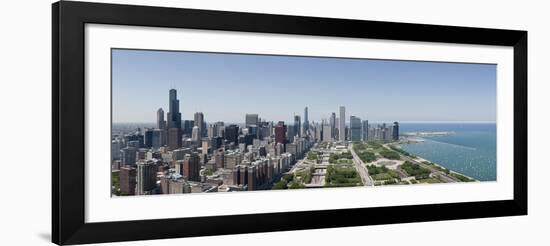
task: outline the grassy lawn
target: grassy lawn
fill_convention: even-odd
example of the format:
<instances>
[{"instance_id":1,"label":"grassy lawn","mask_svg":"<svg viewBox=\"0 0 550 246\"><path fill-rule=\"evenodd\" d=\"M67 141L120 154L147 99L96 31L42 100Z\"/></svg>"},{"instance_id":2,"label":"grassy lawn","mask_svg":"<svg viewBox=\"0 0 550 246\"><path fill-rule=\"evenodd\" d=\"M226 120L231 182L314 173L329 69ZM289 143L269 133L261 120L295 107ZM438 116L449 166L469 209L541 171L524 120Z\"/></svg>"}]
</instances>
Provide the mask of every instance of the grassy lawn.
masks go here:
<instances>
[{"instance_id":1,"label":"grassy lawn","mask_svg":"<svg viewBox=\"0 0 550 246\"><path fill-rule=\"evenodd\" d=\"M305 184L311 183L312 175L314 171L314 169L312 168L307 168L306 170L298 172L296 172L295 176L295 180L298 180Z\"/></svg>"},{"instance_id":2,"label":"grassy lawn","mask_svg":"<svg viewBox=\"0 0 550 246\"><path fill-rule=\"evenodd\" d=\"M369 172L369 175L375 180L393 180L395 179L400 180L400 176L399 175L396 171L392 170L389 169L384 166L378 167L374 165L368 165L367 168Z\"/></svg>"},{"instance_id":3,"label":"grassy lawn","mask_svg":"<svg viewBox=\"0 0 550 246\"><path fill-rule=\"evenodd\" d=\"M325 181L325 186L328 187L356 186L362 184L361 179L355 168L351 167L337 167L333 165L329 165L327 169Z\"/></svg>"},{"instance_id":4,"label":"grassy lawn","mask_svg":"<svg viewBox=\"0 0 550 246\"><path fill-rule=\"evenodd\" d=\"M329 163L337 164L342 162L339 161L344 160L349 160L351 164L352 162L353 157L352 154L349 152L344 152L340 154L335 154L335 153L330 155L329 159Z\"/></svg>"},{"instance_id":5,"label":"grassy lawn","mask_svg":"<svg viewBox=\"0 0 550 246\"><path fill-rule=\"evenodd\" d=\"M376 148L375 147L370 145L370 144L363 142L355 142L353 146L353 148L356 153L361 160L366 163L372 162L377 160L378 159L375 152L371 151ZM381 147L383 146L376 144L375 145L376 147L380 146Z\"/></svg>"},{"instance_id":6,"label":"grassy lawn","mask_svg":"<svg viewBox=\"0 0 550 246\"><path fill-rule=\"evenodd\" d=\"M400 154L394 151L388 150L383 150L378 153L381 155L385 158L392 160L399 160L401 159Z\"/></svg>"},{"instance_id":7,"label":"grassy lawn","mask_svg":"<svg viewBox=\"0 0 550 246\"><path fill-rule=\"evenodd\" d=\"M400 168L406 172L409 176L414 176L417 180L424 179L428 178L431 172L429 169L423 168L416 164L414 164L408 161L405 162L405 163L399 166L399 168Z\"/></svg>"},{"instance_id":8,"label":"grassy lawn","mask_svg":"<svg viewBox=\"0 0 550 246\"><path fill-rule=\"evenodd\" d=\"M442 171L440 172L445 172L446 174L450 174L450 170L435 164L435 163L430 162L426 161L421 162L427 165L429 165L437 170Z\"/></svg>"},{"instance_id":9,"label":"grassy lawn","mask_svg":"<svg viewBox=\"0 0 550 246\"><path fill-rule=\"evenodd\" d=\"M112 193L116 195L121 195L120 190L120 177L119 172L111 172L112 188Z\"/></svg>"},{"instance_id":10,"label":"grassy lawn","mask_svg":"<svg viewBox=\"0 0 550 246\"><path fill-rule=\"evenodd\" d=\"M340 164L353 164L353 161L349 159L339 159L337 163Z\"/></svg>"},{"instance_id":11,"label":"grassy lawn","mask_svg":"<svg viewBox=\"0 0 550 246\"><path fill-rule=\"evenodd\" d=\"M307 159L310 160L317 160L319 155L318 154L317 152L312 151L307 154Z\"/></svg>"}]
</instances>

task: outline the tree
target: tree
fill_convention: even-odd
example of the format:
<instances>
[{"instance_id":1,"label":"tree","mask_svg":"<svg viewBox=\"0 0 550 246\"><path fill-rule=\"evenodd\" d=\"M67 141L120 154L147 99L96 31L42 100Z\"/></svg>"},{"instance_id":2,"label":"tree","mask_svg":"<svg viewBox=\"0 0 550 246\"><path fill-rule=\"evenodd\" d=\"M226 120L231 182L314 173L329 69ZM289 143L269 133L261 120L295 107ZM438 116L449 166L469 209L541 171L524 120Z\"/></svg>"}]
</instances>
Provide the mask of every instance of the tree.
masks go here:
<instances>
[{"instance_id":1,"label":"tree","mask_svg":"<svg viewBox=\"0 0 550 246\"><path fill-rule=\"evenodd\" d=\"M299 189L304 188L306 187L302 184L297 182L293 182L289 187L289 189Z\"/></svg>"},{"instance_id":2,"label":"tree","mask_svg":"<svg viewBox=\"0 0 550 246\"><path fill-rule=\"evenodd\" d=\"M284 175L282 179L286 181L287 183L293 180L294 179L294 175L292 174L287 174L285 175Z\"/></svg>"},{"instance_id":3,"label":"tree","mask_svg":"<svg viewBox=\"0 0 550 246\"><path fill-rule=\"evenodd\" d=\"M287 189L287 183L283 178L282 180L274 184L272 189Z\"/></svg>"}]
</instances>

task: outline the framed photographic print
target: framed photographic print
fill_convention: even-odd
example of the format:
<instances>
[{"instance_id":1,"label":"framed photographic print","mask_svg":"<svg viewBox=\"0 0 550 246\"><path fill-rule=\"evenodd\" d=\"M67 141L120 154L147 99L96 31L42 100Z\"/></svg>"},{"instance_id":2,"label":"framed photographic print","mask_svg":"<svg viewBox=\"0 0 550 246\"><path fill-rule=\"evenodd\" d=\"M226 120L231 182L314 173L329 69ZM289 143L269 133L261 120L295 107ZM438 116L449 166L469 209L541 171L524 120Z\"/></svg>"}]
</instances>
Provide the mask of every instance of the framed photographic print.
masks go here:
<instances>
[{"instance_id":1,"label":"framed photographic print","mask_svg":"<svg viewBox=\"0 0 550 246\"><path fill-rule=\"evenodd\" d=\"M522 31L278 15L62 1L53 4L53 83L52 238L56 244L74 244L383 224L520 215L527 215L527 31Z\"/></svg>"}]
</instances>

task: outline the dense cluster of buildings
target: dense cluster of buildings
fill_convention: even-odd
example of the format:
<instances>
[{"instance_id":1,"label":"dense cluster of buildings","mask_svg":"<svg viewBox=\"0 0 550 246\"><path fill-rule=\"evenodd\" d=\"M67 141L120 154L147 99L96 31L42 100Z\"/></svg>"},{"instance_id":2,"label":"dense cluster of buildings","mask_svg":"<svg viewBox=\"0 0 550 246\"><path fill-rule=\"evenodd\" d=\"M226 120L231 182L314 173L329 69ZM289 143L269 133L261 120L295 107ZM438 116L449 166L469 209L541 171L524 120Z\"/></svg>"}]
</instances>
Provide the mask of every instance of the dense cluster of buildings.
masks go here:
<instances>
[{"instance_id":1,"label":"dense cluster of buildings","mask_svg":"<svg viewBox=\"0 0 550 246\"><path fill-rule=\"evenodd\" d=\"M361 120L361 118L354 116L350 116L349 124L346 124L346 111L344 106L340 106L339 111L339 118L336 117L336 113L332 113L329 120L323 118L320 124L315 124L316 133L314 136L316 141L370 141L375 140L390 141L399 139L399 123L395 122L390 125L385 123L373 125L369 124L369 120Z\"/></svg>"},{"instance_id":2,"label":"dense cluster of buildings","mask_svg":"<svg viewBox=\"0 0 550 246\"><path fill-rule=\"evenodd\" d=\"M295 115L292 124L262 120L258 114L246 114L244 124L227 124L223 122L206 122L203 112L196 112L192 120L182 120L176 90L172 88L169 92L169 110L166 114L162 108L157 109L156 126L151 128L139 128L130 132L113 131L111 147L112 171L118 174L118 187L113 187L113 195L138 195L236 191L270 189L273 182L278 180L296 161L302 158L315 142L331 141L391 140L399 138L399 126L397 122L390 126L383 124L371 128L367 122L355 116L350 117L349 127L345 120L345 108L340 106L340 118L333 112L329 121L323 119L321 123L309 122L308 115L308 107L304 109L303 124L299 115Z\"/></svg>"}]
</instances>

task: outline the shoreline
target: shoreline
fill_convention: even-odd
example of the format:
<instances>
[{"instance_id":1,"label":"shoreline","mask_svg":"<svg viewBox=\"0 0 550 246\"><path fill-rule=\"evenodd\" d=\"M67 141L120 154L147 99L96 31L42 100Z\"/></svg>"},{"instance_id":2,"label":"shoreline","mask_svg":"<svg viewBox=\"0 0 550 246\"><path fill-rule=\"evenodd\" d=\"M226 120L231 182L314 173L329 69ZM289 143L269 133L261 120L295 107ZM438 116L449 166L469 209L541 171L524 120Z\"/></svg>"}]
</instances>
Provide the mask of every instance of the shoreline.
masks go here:
<instances>
[{"instance_id":1,"label":"shoreline","mask_svg":"<svg viewBox=\"0 0 550 246\"><path fill-rule=\"evenodd\" d=\"M450 171L450 173L453 173L461 175L474 181L475 182L481 182L481 181L464 174L461 173L450 169L437 163L424 158L417 155L413 155L417 158L414 158L420 161L421 162L425 162L423 161L429 162L438 167L446 169Z\"/></svg>"}]
</instances>

